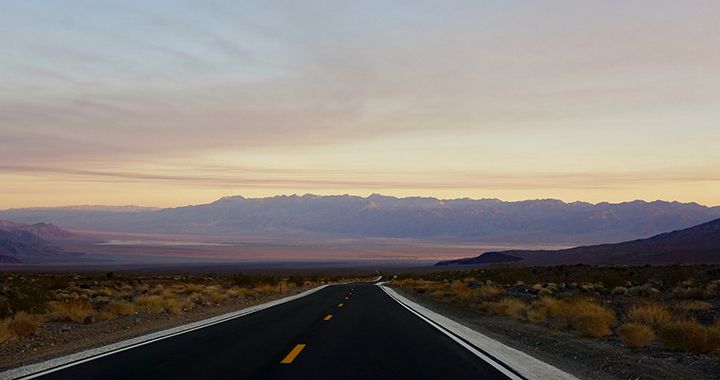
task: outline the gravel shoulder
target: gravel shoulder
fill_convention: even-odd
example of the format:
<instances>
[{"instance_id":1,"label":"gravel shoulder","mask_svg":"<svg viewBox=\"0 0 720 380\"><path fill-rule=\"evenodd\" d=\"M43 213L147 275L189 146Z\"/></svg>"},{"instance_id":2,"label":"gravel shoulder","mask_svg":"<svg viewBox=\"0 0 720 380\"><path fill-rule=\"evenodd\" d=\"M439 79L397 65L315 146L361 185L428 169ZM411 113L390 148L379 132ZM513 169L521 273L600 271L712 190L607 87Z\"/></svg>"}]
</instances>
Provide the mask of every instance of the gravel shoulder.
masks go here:
<instances>
[{"instance_id":1,"label":"gravel shoulder","mask_svg":"<svg viewBox=\"0 0 720 380\"><path fill-rule=\"evenodd\" d=\"M86 325L80 325L68 323L46 323L32 336L22 338L16 341L9 341L0 343L0 372L46 361L90 349L99 347L209 318L300 293L312 288L311 285L292 289L281 294L273 294L253 299L229 300L218 305L197 306L191 310L176 314L163 313L145 314L136 314Z\"/></svg>"},{"instance_id":2,"label":"gravel shoulder","mask_svg":"<svg viewBox=\"0 0 720 380\"><path fill-rule=\"evenodd\" d=\"M720 365L715 354L698 355L662 350L656 344L640 350L632 350L622 347L617 337L611 336L597 340L582 338L570 331L558 331L545 324L534 325L513 320L505 317L484 315L470 309L437 300L401 287L393 286L394 290L411 300L506 345L519 350L576 376L581 379L594 380L613 380L624 379L651 380L679 380L720 379Z\"/></svg>"}]
</instances>

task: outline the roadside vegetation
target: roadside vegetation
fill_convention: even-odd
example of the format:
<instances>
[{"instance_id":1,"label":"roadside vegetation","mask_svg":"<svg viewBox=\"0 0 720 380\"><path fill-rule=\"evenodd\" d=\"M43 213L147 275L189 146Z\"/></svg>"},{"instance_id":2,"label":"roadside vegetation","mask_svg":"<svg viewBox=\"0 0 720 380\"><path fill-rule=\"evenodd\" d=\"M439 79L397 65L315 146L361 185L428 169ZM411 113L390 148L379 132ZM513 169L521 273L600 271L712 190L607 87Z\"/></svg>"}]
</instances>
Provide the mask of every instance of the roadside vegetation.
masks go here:
<instances>
[{"instance_id":1,"label":"roadside vegetation","mask_svg":"<svg viewBox=\"0 0 720 380\"><path fill-rule=\"evenodd\" d=\"M0 275L0 343L31 337L45 324L84 325L135 315L156 313L181 314L192 310L197 307L216 307L229 303L240 303L264 298L298 288L339 281L340 277L330 277L318 275L296 275L285 277L266 275L249 275L241 273L229 276L211 275L156 275L102 274L79 275L75 274L53 274L7 273Z\"/></svg>"},{"instance_id":2,"label":"roadside vegetation","mask_svg":"<svg viewBox=\"0 0 720 380\"><path fill-rule=\"evenodd\" d=\"M490 315L497 315L528 323L543 325L551 329L572 331L582 338L597 339L617 339L627 349L640 349L650 346L696 354L715 352L720 356L720 265L685 265L677 264L662 266L592 266L580 265L543 267L495 266L472 270L399 275L391 283L437 300L452 303Z\"/></svg>"}]
</instances>

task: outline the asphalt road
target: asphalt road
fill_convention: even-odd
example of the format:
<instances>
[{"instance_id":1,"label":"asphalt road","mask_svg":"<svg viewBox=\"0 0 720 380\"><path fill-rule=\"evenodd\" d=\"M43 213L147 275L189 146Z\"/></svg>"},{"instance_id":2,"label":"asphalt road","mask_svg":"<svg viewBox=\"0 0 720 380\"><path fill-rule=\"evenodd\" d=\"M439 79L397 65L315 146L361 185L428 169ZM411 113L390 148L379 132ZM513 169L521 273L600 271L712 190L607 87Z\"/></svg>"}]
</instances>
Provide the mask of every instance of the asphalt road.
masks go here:
<instances>
[{"instance_id":1,"label":"asphalt road","mask_svg":"<svg viewBox=\"0 0 720 380\"><path fill-rule=\"evenodd\" d=\"M39 377L44 379L334 379L507 379L500 372L404 308L373 284L359 283L330 286L308 296L232 320L96 359Z\"/></svg>"}]
</instances>

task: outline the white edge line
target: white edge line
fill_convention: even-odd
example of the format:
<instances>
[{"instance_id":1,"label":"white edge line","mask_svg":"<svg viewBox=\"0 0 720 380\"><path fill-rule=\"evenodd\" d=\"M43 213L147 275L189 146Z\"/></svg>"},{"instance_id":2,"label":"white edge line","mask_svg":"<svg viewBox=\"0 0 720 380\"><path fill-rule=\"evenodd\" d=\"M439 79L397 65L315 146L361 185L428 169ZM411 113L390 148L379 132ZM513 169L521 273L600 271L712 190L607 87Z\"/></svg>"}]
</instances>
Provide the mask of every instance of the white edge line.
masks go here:
<instances>
[{"instance_id":1,"label":"white edge line","mask_svg":"<svg viewBox=\"0 0 720 380\"><path fill-rule=\"evenodd\" d=\"M427 318L404 303L399 301L398 299L388 292L385 286L381 286L382 290L402 306L447 336L468 350L512 380L526 380L505 368L470 345L461 340L454 335L443 329L438 328L437 325Z\"/></svg>"},{"instance_id":2,"label":"white edge line","mask_svg":"<svg viewBox=\"0 0 720 380\"><path fill-rule=\"evenodd\" d=\"M281 304L307 296L320 290L330 285L322 285L299 294L268 302L200 321L180 326L96 348L43 362L22 367L0 373L0 379L31 379L110 355L196 330L207 327L234 319Z\"/></svg>"},{"instance_id":3,"label":"white edge line","mask_svg":"<svg viewBox=\"0 0 720 380\"><path fill-rule=\"evenodd\" d=\"M525 380L509 371L494 360L500 360L528 379L551 380L555 379L572 380L580 380L574 376L525 353L507 346L448 318L427 309L399 295L392 289L385 286L381 286L385 293L401 305L470 351L512 379L519 380ZM489 358L471 345L458 338L458 336L480 347L479 341L489 341L503 349L504 354L494 352L496 359ZM510 359L507 354L512 354L514 361ZM525 365L519 365L521 361ZM436 317L432 318L433 313Z\"/></svg>"}]
</instances>

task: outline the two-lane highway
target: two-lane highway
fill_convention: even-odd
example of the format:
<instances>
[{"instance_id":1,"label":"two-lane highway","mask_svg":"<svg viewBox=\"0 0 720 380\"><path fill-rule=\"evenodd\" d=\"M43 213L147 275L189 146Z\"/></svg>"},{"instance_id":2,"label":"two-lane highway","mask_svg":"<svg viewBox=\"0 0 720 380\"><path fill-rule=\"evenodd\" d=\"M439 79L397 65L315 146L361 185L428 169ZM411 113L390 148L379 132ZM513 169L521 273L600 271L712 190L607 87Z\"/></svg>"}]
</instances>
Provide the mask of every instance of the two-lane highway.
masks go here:
<instances>
[{"instance_id":1,"label":"two-lane highway","mask_svg":"<svg viewBox=\"0 0 720 380\"><path fill-rule=\"evenodd\" d=\"M329 286L308 296L228 321L118 352L36 377L42 379L336 379L476 378L481 379L508 379L503 374L392 299L378 286L366 283Z\"/></svg>"}]
</instances>

